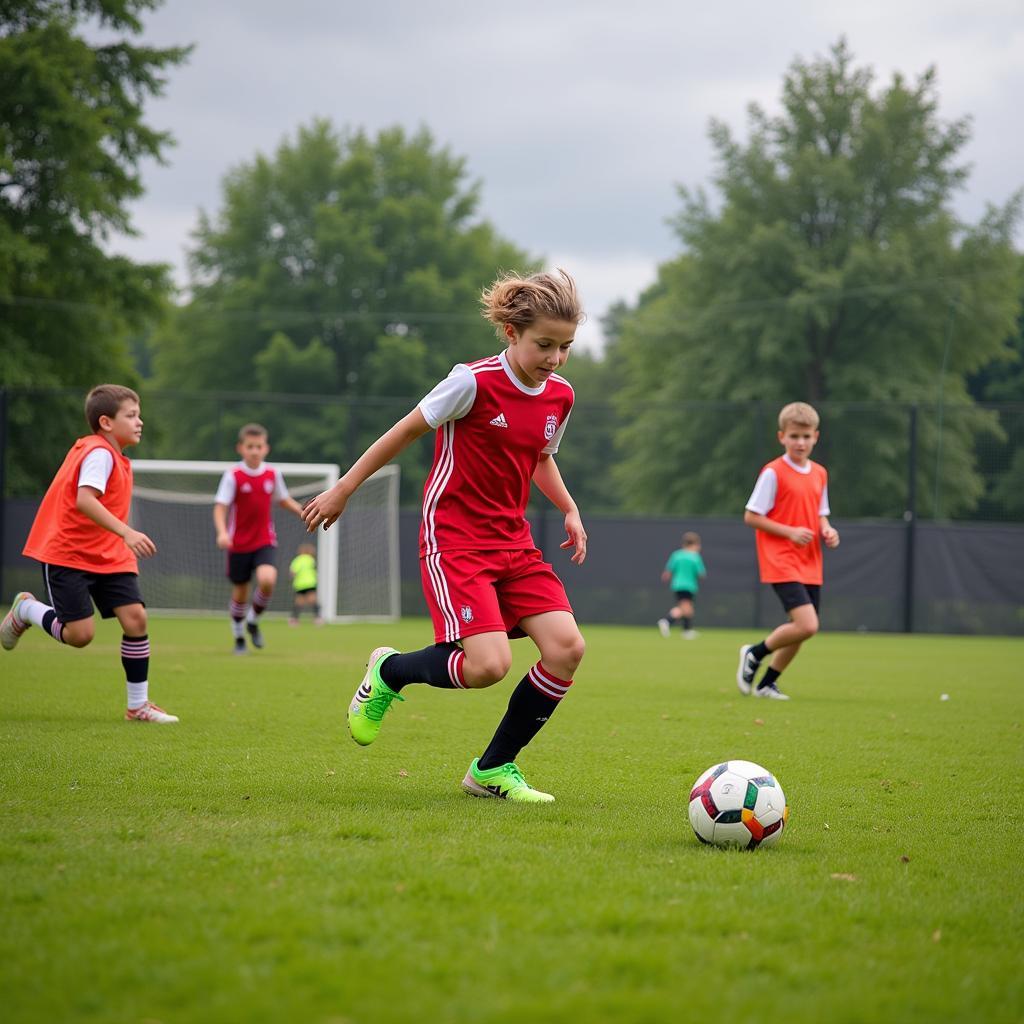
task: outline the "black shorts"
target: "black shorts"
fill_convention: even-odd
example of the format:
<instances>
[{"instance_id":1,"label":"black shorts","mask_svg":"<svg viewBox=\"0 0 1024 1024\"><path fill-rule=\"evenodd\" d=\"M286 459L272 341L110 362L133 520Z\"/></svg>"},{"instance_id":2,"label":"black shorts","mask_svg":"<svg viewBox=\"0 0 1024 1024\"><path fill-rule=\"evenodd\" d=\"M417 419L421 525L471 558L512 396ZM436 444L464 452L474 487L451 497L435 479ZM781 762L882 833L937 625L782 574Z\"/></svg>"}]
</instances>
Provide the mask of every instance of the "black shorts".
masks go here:
<instances>
[{"instance_id":1,"label":"black shorts","mask_svg":"<svg viewBox=\"0 0 1024 1024\"><path fill-rule=\"evenodd\" d=\"M230 552L227 557L227 575L232 584L242 584L249 583L253 576L257 567L261 565L276 566L276 548L268 545L249 552L240 553Z\"/></svg>"},{"instance_id":2,"label":"black shorts","mask_svg":"<svg viewBox=\"0 0 1024 1024\"><path fill-rule=\"evenodd\" d=\"M296 590L295 593L297 596L301 596L309 594L315 594L317 590L317 586Z\"/></svg>"},{"instance_id":3,"label":"black shorts","mask_svg":"<svg viewBox=\"0 0 1024 1024\"><path fill-rule=\"evenodd\" d=\"M107 619L114 617L116 608L134 604L144 604L139 587L137 574L126 572L103 574L43 563L41 568L48 602L55 610L59 619L65 623L92 618L94 602L102 618Z\"/></svg>"},{"instance_id":4,"label":"black shorts","mask_svg":"<svg viewBox=\"0 0 1024 1024\"><path fill-rule=\"evenodd\" d=\"M772 585L782 604L785 611L789 611L794 608L809 604L813 605L816 613L819 612L821 585L805 584L797 582L772 583Z\"/></svg>"},{"instance_id":5,"label":"black shorts","mask_svg":"<svg viewBox=\"0 0 1024 1024\"><path fill-rule=\"evenodd\" d=\"M678 590L673 592L678 601L686 600L693 601L694 599L694 593L687 590Z\"/></svg>"}]
</instances>

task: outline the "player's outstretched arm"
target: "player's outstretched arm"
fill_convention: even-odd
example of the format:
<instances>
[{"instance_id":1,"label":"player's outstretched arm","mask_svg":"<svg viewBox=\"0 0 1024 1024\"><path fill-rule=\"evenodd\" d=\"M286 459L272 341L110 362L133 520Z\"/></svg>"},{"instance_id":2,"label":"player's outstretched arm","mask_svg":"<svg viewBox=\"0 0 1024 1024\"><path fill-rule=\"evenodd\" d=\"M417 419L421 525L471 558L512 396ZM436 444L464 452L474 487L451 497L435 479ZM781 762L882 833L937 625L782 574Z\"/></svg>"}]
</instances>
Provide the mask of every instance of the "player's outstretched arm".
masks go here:
<instances>
[{"instance_id":1,"label":"player's outstretched arm","mask_svg":"<svg viewBox=\"0 0 1024 1024\"><path fill-rule=\"evenodd\" d=\"M296 514L299 518L303 518L303 507L290 496L283 499L278 502L279 506L288 510Z\"/></svg>"},{"instance_id":2,"label":"player's outstretched arm","mask_svg":"<svg viewBox=\"0 0 1024 1024\"><path fill-rule=\"evenodd\" d=\"M313 532L320 526L327 530L343 512L348 500L368 477L387 464L409 445L432 429L426 421L421 411L417 407L404 417L371 445L333 487L311 499L300 514L309 532Z\"/></svg>"},{"instance_id":3,"label":"player's outstretched arm","mask_svg":"<svg viewBox=\"0 0 1024 1024\"><path fill-rule=\"evenodd\" d=\"M566 487L555 462L551 456L543 454L533 475L533 481L541 492L564 514L567 540L559 546L563 549L573 548L572 563L579 565L586 559L587 546L587 536L577 507Z\"/></svg>"},{"instance_id":4,"label":"player's outstretched arm","mask_svg":"<svg viewBox=\"0 0 1024 1024\"><path fill-rule=\"evenodd\" d=\"M129 549L136 557L148 557L156 553L156 545L147 535L133 529L110 512L99 500L99 492L92 487L84 486L78 488L75 507L84 515L99 526L122 538Z\"/></svg>"}]
</instances>

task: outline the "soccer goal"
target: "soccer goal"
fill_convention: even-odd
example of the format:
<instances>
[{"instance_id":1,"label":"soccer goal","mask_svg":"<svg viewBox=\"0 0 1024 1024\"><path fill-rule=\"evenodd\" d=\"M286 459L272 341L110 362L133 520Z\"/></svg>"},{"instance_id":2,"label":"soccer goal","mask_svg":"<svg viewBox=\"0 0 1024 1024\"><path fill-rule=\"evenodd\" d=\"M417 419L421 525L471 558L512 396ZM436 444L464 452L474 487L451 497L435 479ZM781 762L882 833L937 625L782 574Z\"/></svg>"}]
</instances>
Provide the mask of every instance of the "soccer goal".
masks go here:
<instances>
[{"instance_id":1,"label":"soccer goal","mask_svg":"<svg viewBox=\"0 0 1024 1024\"><path fill-rule=\"evenodd\" d=\"M239 464L231 461L132 460L134 482L130 525L152 537L158 554L140 563L142 593L150 610L189 614L223 614L228 604L230 585L226 577L226 552L216 547L212 511L220 475ZM331 529L310 535L297 517L276 505L273 512L278 544L278 583L268 610L283 612L292 610L292 590L288 567L300 544L313 543L317 546L318 596L325 621L390 621L400 617L400 592L398 519L399 466L389 464L366 481L349 502L344 514ZM290 493L301 504L340 479L337 464L272 463L283 474Z\"/></svg>"}]
</instances>

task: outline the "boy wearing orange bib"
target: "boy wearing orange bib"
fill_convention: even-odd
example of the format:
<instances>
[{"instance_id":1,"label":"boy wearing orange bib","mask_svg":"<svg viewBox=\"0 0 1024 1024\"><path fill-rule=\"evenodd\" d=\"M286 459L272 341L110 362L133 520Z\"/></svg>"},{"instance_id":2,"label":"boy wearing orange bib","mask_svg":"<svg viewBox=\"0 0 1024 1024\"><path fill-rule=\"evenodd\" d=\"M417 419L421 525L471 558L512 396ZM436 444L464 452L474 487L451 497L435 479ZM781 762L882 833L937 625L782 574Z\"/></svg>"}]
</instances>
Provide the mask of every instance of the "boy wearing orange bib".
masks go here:
<instances>
[{"instance_id":1,"label":"boy wearing orange bib","mask_svg":"<svg viewBox=\"0 0 1024 1024\"><path fill-rule=\"evenodd\" d=\"M46 601L37 600L30 592L18 593L0 626L0 646L11 651L29 626L37 625L58 643L85 648L94 638L94 603L103 618L117 618L122 628L121 658L127 681L127 720L167 724L179 720L148 700L149 645L146 610L139 591L137 558L154 555L157 549L151 539L128 525L133 479L132 466L122 449L141 441L142 425L138 396L132 389L118 385L98 385L86 397L85 414L93 433L75 441L42 499L22 553L41 562Z\"/></svg>"},{"instance_id":2,"label":"boy wearing orange bib","mask_svg":"<svg viewBox=\"0 0 1024 1024\"><path fill-rule=\"evenodd\" d=\"M780 700L790 699L778 689L777 680L796 655L802 643L818 631L821 584L823 580L821 542L831 549L839 546L839 534L829 523L827 471L809 458L819 437L817 412L808 404L797 402L784 406L779 415L778 439L785 453L763 467L745 510L744 522L756 530L756 545L761 582L772 585L790 619L757 644L741 645L736 681L741 693ZM754 681L761 663L770 652L773 656L767 670L755 688Z\"/></svg>"}]
</instances>

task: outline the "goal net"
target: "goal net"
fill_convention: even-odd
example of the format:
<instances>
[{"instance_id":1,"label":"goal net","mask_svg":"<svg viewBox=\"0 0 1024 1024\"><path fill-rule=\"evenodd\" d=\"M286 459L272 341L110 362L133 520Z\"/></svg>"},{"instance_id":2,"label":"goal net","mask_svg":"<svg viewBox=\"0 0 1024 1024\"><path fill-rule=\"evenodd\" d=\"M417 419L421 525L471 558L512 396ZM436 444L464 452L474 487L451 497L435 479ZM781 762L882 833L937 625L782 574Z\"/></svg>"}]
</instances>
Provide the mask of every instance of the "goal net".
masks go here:
<instances>
[{"instance_id":1,"label":"goal net","mask_svg":"<svg viewBox=\"0 0 1024 1024\"><path fill-rule=\"evenodd\" d=\"M130 525L152 537L158 553L140 563L142 593L150 610L198 614L224 614L228 604L230 584L226 576L226 552L216 546L212 512L216 490L223 472L239 464L235 462L160 460L132 460L134 486ZM330 530L309 534L299 518L275 505L273 512L277 538L278 581L268 610L282 612L291 611L293 593L288 568L300 544L313 542L317 546L318 598L325 621L388 621L400 616L400 589L398 535L399 466L385 466L365 482L348 503L344 514ZM301 504L339 480L339 466L332 464L271 463L283 473L290 495Z\"/></svg>"}]
</instances>

